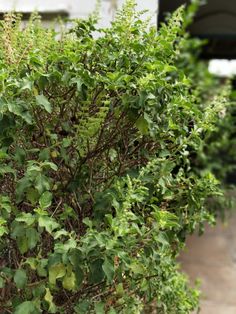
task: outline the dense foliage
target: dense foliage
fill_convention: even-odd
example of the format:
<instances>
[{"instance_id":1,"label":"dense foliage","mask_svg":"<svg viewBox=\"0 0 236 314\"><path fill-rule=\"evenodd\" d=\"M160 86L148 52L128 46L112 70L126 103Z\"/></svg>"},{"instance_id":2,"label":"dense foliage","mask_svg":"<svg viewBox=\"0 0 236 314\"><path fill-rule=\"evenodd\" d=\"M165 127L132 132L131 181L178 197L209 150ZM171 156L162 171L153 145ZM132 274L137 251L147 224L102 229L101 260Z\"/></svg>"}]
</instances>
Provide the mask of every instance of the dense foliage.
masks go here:
<instances>
[{"instance_id":1,"label":"dense foliage","mask_svg":"<svg viewBox=\"0 0 236 314\"><path fill-rule=\"evenodd\" d=\"M96 29L95 18L75 21L69 32L62 27L60 33L42 27L38 15L33 15L28 25L22 29L20 18L12 14L6 16L1 26L0 41L0 163L0 252L0 306L2 313L28 314L33 313L150 313L151 308L157 308L158 313L189 313L198 305L198 292L188 287L187 279L179 270L176 257L183 245L185 237L205 221L213 221L206 205L208 198L221 194L216 178L208 170L196 171L195 158L207 137L214 129L225 106L225 98L228 92L227 88L218 88L213 97L204 97L193 78L186 76L187 70L181 65L188 42L183 33L184 11L181 7L158 32L140 19L140 14L135 11L133 1L129 1L118 14L110 29Z\"/></svg>"},{"instance_id":2,"label":"dense foliage","mask_svg":"<svg viewBox=\"0 0 236 314\"><path fill-rule=\"evenodd\" d=\"M191 162L192 170L198 173L204 172L207 169L213 173L219 181L223 193L222 197L215 198L208 202L210 211L216 215L220 214L223 219L227 216L231 214L231 210L235 207L235 186L236 182L235 171L236 163L235 152L236 142L235 137L236 133L235 114L235 99L234 82L233 82L230 94L225 98L227 101L221 111L218 112L218 119L215 121L213 129L205 134L204 139L199 146L197 152L191 152ZM201 99L201 106L205 106L206 101L210 104L214 100L217 90L222 90L222 86L227 86L230 82L229 78L223 78L214 76L208 72L208 62L199 58L202 47L208 42L190 37L186 32L185 36L187 39L181 49L181 53L177 63L178 68L184 69L185 73L191 81L192 87L196 96Z\"/></svg>"}]
</instances>

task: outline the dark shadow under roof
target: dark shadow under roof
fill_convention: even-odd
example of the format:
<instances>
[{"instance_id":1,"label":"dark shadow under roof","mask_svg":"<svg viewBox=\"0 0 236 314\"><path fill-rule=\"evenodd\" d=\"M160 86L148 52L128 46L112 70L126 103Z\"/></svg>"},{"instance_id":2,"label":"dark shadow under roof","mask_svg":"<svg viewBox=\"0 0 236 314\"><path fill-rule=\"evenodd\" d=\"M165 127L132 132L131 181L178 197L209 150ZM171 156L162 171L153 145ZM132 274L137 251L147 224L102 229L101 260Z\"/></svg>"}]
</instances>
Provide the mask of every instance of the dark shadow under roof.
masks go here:
<instances>
[{"instance_id":1,"label":"dark shadow under roof","mask_svg":"<svg viewBox=\"0 0 236 314\"><path fill-rule=\"evenodd\" d=\"M208 0L206 4L201 6L194 20L194 23L188 28L192 36L201 38L208 39L208 45L204 49L202 56L207 59L218 58L236 59L236 0ZM159 23L164 21L167 12L172 12L183 4L190 3L190 1L185 0L159 0L159 17L158 19Z\"/></svg>"}]
</instances>

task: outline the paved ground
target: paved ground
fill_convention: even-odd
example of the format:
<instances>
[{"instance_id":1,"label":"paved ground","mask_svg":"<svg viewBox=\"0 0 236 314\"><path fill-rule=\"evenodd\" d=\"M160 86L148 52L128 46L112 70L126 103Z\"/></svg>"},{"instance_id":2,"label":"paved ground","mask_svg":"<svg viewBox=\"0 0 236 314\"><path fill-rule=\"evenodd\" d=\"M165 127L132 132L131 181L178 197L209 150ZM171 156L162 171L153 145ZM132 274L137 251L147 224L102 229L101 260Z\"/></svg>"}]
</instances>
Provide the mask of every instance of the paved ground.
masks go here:
<instances>
[{"instance_id":1,"label":"paved ground","mask_svg":"<svg viewBox=\"0 0 236 314\"><path fill-rule=\"evenodd\" d=\"M189 237L186 250L181 257L181 261L183 268L193 281L197 278L201 278L201 290L203 291L200 314L236 314L236 214L235 213L227 225L220 223L214 228L208 227L205 234L202 237L194 236Z\"/></svg>"}]
</instances>

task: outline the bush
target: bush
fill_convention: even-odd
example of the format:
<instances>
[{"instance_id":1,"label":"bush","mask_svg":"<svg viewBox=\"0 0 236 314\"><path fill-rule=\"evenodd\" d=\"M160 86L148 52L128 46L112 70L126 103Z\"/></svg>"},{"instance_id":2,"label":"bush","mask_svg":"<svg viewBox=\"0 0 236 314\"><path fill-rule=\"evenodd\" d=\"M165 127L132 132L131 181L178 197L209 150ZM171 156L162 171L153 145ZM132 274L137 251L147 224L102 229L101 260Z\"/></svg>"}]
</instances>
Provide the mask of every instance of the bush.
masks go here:
<instances>
[{"instance_id":1,"label":"bush","mask_svg":"<svg viewBox=\"0 0 236 314\"><path fill-rule=\"evenodd\" d=\"M19 15L6 15L1 27L0 44L1 91L0 150L1 169L0 220L0 285L2 289L0 304L3 313L12 312L16 314L39 313L150 313L152 307L157 308L159 313L189 313L197 307L199 292L188 287L187 279L179 270L176 258L184 243L185 236L193 231L206 220L214 221L205 204L208 198L221 194L216 178L208 170L200 173L194 171L193 154L197 154L206 137L214 128L225 105L224 101L225 89L219 89L214 99L201 103L202 99L195 86L180 67L181 56L180 51L186 47L186 40L183 31L184 11L181 7L158 32L140 19L140 13L135 12L133 1L129 1L118 14L110 29L96 29L96 18L92 16L87 20L77 20L68 32L63 26L59 34L52 29L42 27L38 15L33 15L28 25L22 30ZM100 32L100 37L94 37L94 31Z\"/></svg>"}]
</instances>

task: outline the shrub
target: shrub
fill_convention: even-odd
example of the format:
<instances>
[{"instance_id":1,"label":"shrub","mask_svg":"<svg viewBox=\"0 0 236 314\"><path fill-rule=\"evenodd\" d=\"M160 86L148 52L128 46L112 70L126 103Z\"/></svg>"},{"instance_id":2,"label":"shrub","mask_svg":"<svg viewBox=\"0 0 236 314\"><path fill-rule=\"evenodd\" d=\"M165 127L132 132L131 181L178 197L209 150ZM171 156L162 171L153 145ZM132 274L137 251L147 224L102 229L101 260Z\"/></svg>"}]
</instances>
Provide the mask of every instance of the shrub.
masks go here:
<instances>
[{"instance_id":1,"label":"shrub","mask_svg":"<svg viewBox=\"0 0 236 314\"><path fill-rule=\"evenodd\" d=\"M208 171L200 173L194 171L192 153L197 154L206 137L214 128L224 104L225 89L219 90L213 101L206 101L201 105L202 97L179 65L181 48L186 45L182 25L185 11L181 7L158 32L141 19L132 0L128 2L118 14L110 29L97 29L93 15L87 20L77 20L69 31L62 27L59 34L53 30L42 27L38 16L34 14L26 27L22 28L19 16L12 14L6 15L1 27L0 64L1 98L0 115L0 159L1 165L0 218L0 285L1 289L0 306L4 313L12 312L16 314L39 313L150 313L152 307L158 308L158 313L189 313L197 306L199 293L194 289L189 288L185 277L179 270L176 257L183 246L185 236L205 221L213 219L205 205L208 198L221 193L216 178ZM100 32L100 36L94 37L94 31Z\"/></svg>"}]
</instances>

